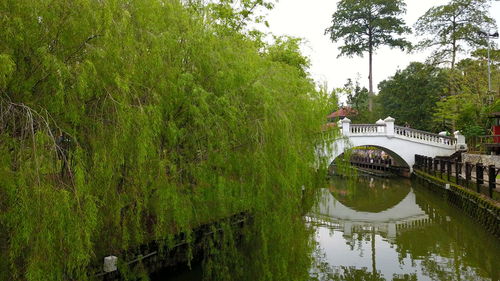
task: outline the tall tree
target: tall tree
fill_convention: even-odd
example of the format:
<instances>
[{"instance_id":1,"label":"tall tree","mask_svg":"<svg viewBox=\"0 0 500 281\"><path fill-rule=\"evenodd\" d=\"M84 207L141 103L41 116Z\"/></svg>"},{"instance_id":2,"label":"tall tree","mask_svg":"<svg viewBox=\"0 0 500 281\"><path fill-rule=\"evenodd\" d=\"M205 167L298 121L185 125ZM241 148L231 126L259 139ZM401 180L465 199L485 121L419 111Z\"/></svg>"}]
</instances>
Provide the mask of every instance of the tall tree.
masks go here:
<instances>
[{"instance_id":1,"label":"tall tree","mask_svg":"<svg viewBox=\"0 0 500 281\"><path fill-rule=\"evenodd\" d=\"M329 34L332 41L335 42L340 39L344 39L344 45L339 47L340 52L339 56L363 56L363 53L368 52L369 58L369 110L372 110L373 81L372 60L374 51L380 46L385 45L391 47L397 47L403 50L410 47L410 44L402 35L410 32L401 16L405 11L406 4L401 0L341 0L338 5L337 10L332 17L332 25L326 29L325 34Z\"/></svg>"},{"instance_id":2,"label":"tall tree","mask_svg":"<svg viewBox=\"0 0 500 281\"><path fill-rule=\"evenodd\" d=\"M448 62L451 64L451 69L455 68L457 53L464 51L466 46L476 48L482 46L486 46L487 42L483 33L495 28L495 20L488 15L489 0L451 0L448 4L433 7L427 11L424 15L419 18L415 25L417 35L423 36L428 35L428 37L422 40L419 44L419 48L436 48L432 56L433 61L437 63Z\"/></svg>"}]
</instances>

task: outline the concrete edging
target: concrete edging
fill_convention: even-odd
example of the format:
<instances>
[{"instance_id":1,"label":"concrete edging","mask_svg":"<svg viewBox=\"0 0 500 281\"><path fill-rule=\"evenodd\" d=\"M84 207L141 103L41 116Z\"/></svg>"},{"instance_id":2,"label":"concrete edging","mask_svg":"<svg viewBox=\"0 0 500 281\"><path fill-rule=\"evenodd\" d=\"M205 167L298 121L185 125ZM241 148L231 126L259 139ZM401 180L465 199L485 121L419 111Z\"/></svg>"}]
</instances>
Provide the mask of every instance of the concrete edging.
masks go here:
<instances>
[{"instance_id":1,"label":"concrete edging","mask_svg":"<svg viewBox=\"0 0 500 281\"><path fill-rule=\"evenodd\" d=\"M430 189L440 191L445 195L445 199L461 209L468 215L486 227L487 230L495 235L495 236L500 238L500 203L480 195L475 192L455 184L443 180L419 170L415 169L413 175L420 180L427 182Z\"/></svg>"}]
</instances>

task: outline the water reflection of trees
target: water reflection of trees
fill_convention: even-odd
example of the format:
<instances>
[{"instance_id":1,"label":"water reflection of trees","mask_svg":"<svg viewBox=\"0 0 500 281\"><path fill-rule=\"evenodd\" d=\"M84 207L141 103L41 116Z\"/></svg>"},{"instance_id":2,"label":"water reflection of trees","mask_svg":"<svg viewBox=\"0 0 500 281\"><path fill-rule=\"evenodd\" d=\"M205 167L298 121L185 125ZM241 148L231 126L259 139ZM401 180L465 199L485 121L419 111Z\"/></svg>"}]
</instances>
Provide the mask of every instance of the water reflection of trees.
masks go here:
<instances>
[{"instance_id":1,"label":"water reflection of trees","mask_svg":"<svg viewBox=\"0 0 500 281\"><path fill-rule=\"evenodd\" d=\"M403 232L399 232L395 241L400 262L405 258L410 258L414 260L421 260L422 272L431 278L437 280L484 280L484 278L500 279L498 263L500 259L500 245L497 239L482 229L482 226L478 225L457 208L443 203L443 198L422 188L415 187L414 190L416 194L416 202L431 218L434 223L421 228L417 228Z\"/></svg>"},{"instance_id":2,"label":"water reflection of trees","mask_svg":"<svg viewBox=\"0 0 500 281\"><path fill-rule=\"evenodd\" d=\"M412 183L416 198L416 203L430 218L424 222L415 221L403 228L398 228L396 238L384 241L393 245L398 255L399 264L410 262L413 268L420 268L422 275L434 280L500 280L498 262L500 258L500 244L497 239L485 231L477 224L457 208L446 204L442 197ZM366 180L358 181L358 186L354 187L336 180L329 189L333 196L344 205L351 207L371 209L364 207L382 197L377 192L383 193L387 190L396 189L401 184L403 189L410 189L410 182L376 180L374 184ZM325 253L316 251L314 272L312 280L385 280L390 276L382 276L376 269L330 266L326 260ZM343 239L352 251L361 251L363 242L373 241L372 235L368 227L352 227L352 235L344 235ZM417 280L417 274L396 274L392 276L392 280ZM329 232L344 231L339 225L332 224ZM361 197L372 197L371 202Z\"/></svg>"},{"instance_id":3,"label":"water reflection of trees","mask_svg":"<svg viewBox=\"0 0 500 281\"><path fill-rule=\"evenodd\" d=\"M346 206L358 211L373 212L380 212L388 209L396 205L407 196L410 191L409 184L395 184L387 179L378 179L374 180L373 178L362 177L356 182L340 179L336 179L335 182L331 182L329 189L334 198ZM368 186L368 188L356 188L360 185ZM406 183L408 182L403 180Z\"/></svg>"}]
</instances>

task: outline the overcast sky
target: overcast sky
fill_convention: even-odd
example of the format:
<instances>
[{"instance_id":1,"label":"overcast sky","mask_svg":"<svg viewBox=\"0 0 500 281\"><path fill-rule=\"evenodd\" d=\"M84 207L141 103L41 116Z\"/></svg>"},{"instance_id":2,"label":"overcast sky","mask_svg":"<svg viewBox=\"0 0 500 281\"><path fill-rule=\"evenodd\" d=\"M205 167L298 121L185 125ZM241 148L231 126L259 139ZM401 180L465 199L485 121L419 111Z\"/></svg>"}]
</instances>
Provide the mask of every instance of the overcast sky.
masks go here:
<instances>
[{"instance_id":1,"label":"overcast sky","mask_svg":"<svg viewBox=\"0 0 500 281\"><path fill-rule=\"evenodd\" d=\"M324 35L324 31L330 24L332 15L335 11L338 0L279 0L274 9L270 11L267 18L271 28L265 30L277 35L288 35L303 38L307 41L302 51L310 57L312 65L310 71L314 79L318 82L327 82L329 89L343 86L347 79L359 77L360 84L368 88L368 56L351 58L345 57L337 58L339 44L332 43L327 35ZM412 61L424 61L430 52L425 53L410 54L386 47L382 47L377 50L373 60L374 64L374 91L378 92L378 83L392 75L399 69L403 69ZM447 3L447 0L406 0L407 6L407 12L404 18L408 26L412 26L420 16L433 6ZM500 22L500 1L493 1L489 15L496 19L498 26ZM416 38L409 36L410 41L416 42ZM495 40L498 45L500 40Z\"/></svg>"}]
</instances>

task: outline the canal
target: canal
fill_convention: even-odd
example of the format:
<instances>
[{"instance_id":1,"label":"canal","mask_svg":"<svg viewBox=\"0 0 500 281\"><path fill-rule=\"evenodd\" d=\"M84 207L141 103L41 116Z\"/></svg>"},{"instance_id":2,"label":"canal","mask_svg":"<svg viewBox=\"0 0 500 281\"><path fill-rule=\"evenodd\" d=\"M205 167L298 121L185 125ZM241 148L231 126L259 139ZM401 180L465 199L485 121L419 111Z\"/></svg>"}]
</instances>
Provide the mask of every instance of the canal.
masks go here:
<instances>
[{"instance_id":1,"label":"canal","mask_svg":"<svg viewBox=\"0 0 500 281\"><path fill-rule=\"evenodd\" d=\"M304 224L310 235L304 236L312 245L304 255L309 255L311 264L307 271L310 280L480 280L500 280L500 240L485 231L483 227L467 216L459 209L447 203L440 194L433 193L419 183L405 179L383 179L362 177L354 180L336 178L329 182L329 186L319 191L314 206L304 215ZM154 275L152 280L203 280L201 265L195 265L192 270L178 273L172 278L172 272L165 272ZM293 235L283 228L284 235Z\"/></svg>"}]
</instances>

